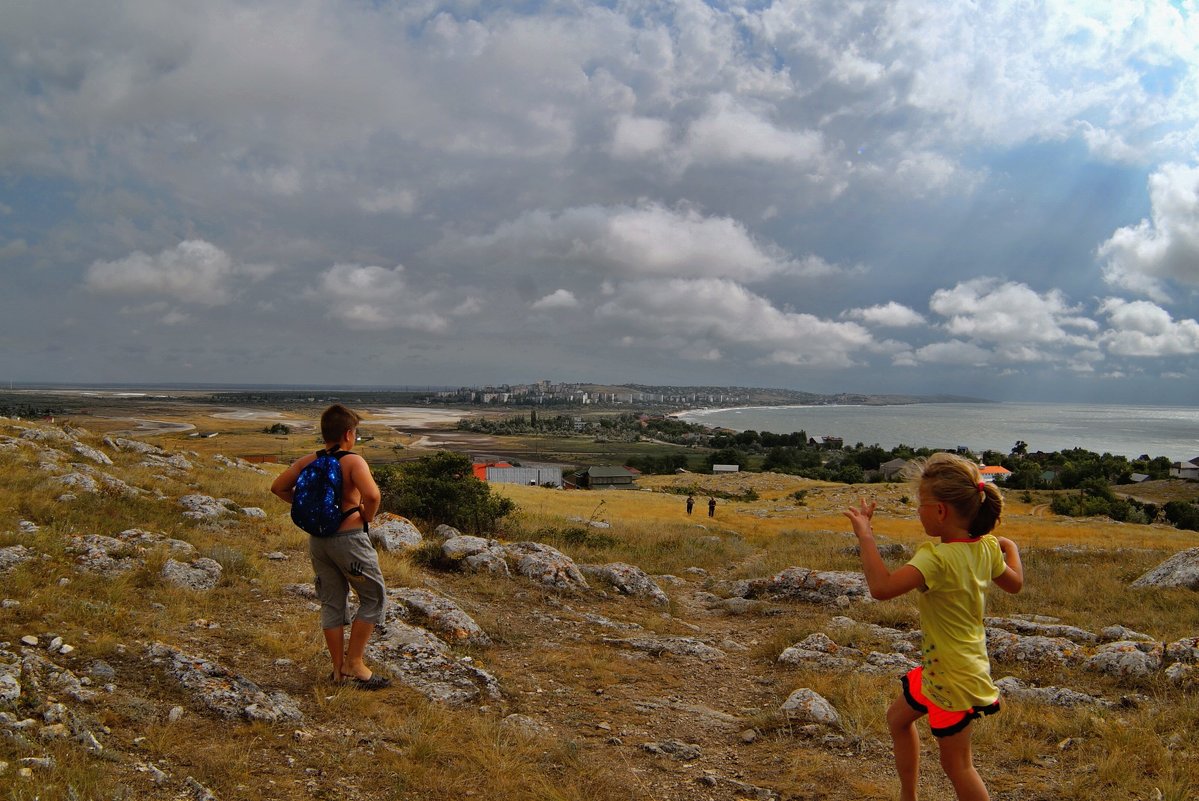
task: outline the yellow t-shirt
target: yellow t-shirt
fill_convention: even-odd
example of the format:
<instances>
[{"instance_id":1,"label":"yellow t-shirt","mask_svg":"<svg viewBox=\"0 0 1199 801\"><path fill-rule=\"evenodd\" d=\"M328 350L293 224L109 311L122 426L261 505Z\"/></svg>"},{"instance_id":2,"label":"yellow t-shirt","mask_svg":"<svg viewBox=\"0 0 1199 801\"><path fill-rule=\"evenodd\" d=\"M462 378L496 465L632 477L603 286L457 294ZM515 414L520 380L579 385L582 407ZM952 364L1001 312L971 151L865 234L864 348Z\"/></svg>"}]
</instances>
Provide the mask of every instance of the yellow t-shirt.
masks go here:
<instances>
[{"instance_id":1,"label":"yellow t-shirt","mask_svg":"<svg viewBox=\"0 0 1199 801\"><path fill-rule=\"evenodd\" d=\"M993 703L1000 695L991 678L984 626L985 592L992 580L1002 574L1006 567L997 537L985 535L976 541L923 543L908 563L921 572L928 590L919 592L918 602L922 631L922 691L936 705L948 711L960 711Z\"/></svg>"}]
</instances>

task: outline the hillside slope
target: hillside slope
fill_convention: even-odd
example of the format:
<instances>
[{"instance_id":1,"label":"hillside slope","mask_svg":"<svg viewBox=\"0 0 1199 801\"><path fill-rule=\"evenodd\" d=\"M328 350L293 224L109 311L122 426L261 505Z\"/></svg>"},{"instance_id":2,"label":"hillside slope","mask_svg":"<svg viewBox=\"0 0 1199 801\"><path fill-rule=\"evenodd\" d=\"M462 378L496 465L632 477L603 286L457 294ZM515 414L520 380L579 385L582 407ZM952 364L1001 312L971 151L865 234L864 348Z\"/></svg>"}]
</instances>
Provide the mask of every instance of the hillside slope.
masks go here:
<instances>
[{"instance_id":1,"label":"hillside slope","mask_svg":"<svg viewBox=\"0 0 1199 801\"><path fill-rule=\"evenodd\" d=\"M841 509L864 490L876 494L893 563L921 541L906 486L854 488L771 475L646 478L646 489L665 490L680 482L731 495L755 488L756 502L721 499L711 520L702 502L688 519L680 495L659 491L592 493L502 486L521 510L487 541L424 530L416 548L390 541L380 559L392 593L388 624L370 648L372 663L398 680L392 689L369 693L331 684L311 594L306 541L266 489L279 465L254 466L236 458L77 429L0 419L0 797L8 798L705 799L754 798L854 799L892 797L895 788L883 715L911 650L917 619L911 598L878 604L865 600ZM977 762L996 799L1125 798L1190 798L1199 784L1199 703L1192 688L1199 615L1191 590L1131 590L1129 582L1194 540L1174 529L1055 520L1013 501L1004 529L1025 547L1029 589L1019 596L993 596L996 677L1013 677L1003 713L978 726ZM951 798L925 730L927 798ZM1113 625L1126 627L1115 643L1145 631L1144 644L1113 649ZM837 719L822 718L811 693L827 701Z\"/></svg>"}]
</instances>

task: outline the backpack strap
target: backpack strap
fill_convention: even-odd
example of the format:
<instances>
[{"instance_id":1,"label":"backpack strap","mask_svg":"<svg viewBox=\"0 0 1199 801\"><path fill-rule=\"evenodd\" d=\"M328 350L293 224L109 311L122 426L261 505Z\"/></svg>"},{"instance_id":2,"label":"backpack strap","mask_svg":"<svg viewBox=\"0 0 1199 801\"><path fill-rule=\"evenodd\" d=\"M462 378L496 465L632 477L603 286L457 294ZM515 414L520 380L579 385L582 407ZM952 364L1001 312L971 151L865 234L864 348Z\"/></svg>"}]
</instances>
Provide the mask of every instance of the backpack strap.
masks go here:
<instances>
[{"instance_id":1,"label":"backpack strap","mask_svg":"<svg viewBox=\"0 0 1199 801\"><path fill-rule=\"evenodd\" d=\"M325 449L317 452L317 457L327 455L339 460L344 456L354 452L337 449ZM341 523L354 514L361 512L361 505L341 512ZM363 519L363 533L369 533L369 524Z\"/></svg>"}]
</instances>

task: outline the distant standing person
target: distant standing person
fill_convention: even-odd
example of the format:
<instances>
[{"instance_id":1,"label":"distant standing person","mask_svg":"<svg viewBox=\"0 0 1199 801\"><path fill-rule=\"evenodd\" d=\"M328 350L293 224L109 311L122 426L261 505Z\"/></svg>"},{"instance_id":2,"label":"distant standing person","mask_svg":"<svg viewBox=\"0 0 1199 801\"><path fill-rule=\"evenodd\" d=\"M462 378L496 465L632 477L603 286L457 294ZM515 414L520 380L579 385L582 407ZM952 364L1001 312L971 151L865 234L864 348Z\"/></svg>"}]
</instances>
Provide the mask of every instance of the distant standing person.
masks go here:
<instances>
[{"instance_id":1,"label":"distant standing person","mask_svg":"<svg viewBox=\"0 0 1199 801\"><path fill-rule=\"evenodd\" d=\"M686 499L686 513L690 516L692 512L695 500L693 496L689 494Z\"/></svg>"},{"instance_id":2,"label":"distant standing person","mask_svg":"<svg viewBox=\"0 0 1199 801\"><path fill-rule=\"evenodd\" d=\"M714 517L714 514L716 506L716 499L713 497L709 497L708 502L708 517Z\"/></svg>"},{"instance_id":3,"label":"distant standing person","mask_svg":"<svg viewBox=\"0 0 1199 801\"><path fill-rule=\"evenodd\" d=\"M309 551L315 576L315 587L320 603L320 621L333 666L331 679L336 682L344 680L361 689L378 690L391 685L389 680L372 672L364 663L365 648L375 626L384 622L386 591L377 555L366 529L380 507L381 493L364 458L350 451L356 441L360 416L341 404L333 404L321 415L320 426L326 450L301 457L276 478L271 487L273 493L290 505L295 501L297 482L305 468L326 453L336 458L341 474L340 523L329 536L309 535ZM359 607L352 622L348 617L347 593L351 587L358 597ZM344 642L344 627L347 623L351 625L348 646Z\"/></svg>"},{"instance_id":4,"label":"distant standing person","mask_svg":"<svg viewBox=\"0 0 1199 801\"><path fill-rule=\"evenodd\" d=\"M858 539L863 569L871 595L880 601L920 589L917 601L922 631L922 663L902 678L902 691L886 712L903 801L916 800L920 750L916 721L926 715L939 747L941 766L954 787L957 799L988 800L988 792L972 761L971 739L973 719L1000 711L999 692L991 677L984 624L985 592L991 582L1010 594L1022 590L1023 570L1018 548L1011 540L990 534L999 521L1004 501L998 489L983 481L976 464L950 453L937 453L917 465L919 476L917 515L927 535L939 541L922 543L910 561L892 573L879 555L871 527L875 504L862 501L845 512Z\"/></svg>"}]
</instances>

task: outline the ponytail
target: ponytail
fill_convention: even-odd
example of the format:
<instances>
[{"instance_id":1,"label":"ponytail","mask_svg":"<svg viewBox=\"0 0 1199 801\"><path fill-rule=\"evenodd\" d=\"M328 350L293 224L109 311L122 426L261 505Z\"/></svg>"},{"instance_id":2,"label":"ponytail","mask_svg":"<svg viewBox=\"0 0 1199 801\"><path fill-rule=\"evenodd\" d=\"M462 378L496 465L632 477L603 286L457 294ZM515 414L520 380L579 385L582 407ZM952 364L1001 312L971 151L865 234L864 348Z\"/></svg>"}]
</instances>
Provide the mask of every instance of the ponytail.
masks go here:
<instances>
[{"instance_id":1,"label":"ponytail","mask_svg":"<svg viewBox=\"0 0 1199 801\"><path fill-rule=\"evenodd\" d=\"M923 486L931 497L953 508L963 520L969 521L966 529L972 538L980 537L992 531L998 523L1003 510L1003 498L998 488L983 480L977 466L973 462L951 453L938 452L914 464L909 474Z\"/></svg>"}]
</instances>

